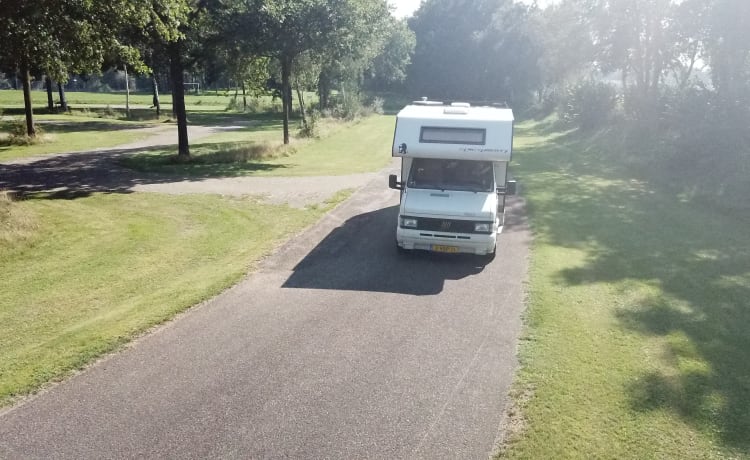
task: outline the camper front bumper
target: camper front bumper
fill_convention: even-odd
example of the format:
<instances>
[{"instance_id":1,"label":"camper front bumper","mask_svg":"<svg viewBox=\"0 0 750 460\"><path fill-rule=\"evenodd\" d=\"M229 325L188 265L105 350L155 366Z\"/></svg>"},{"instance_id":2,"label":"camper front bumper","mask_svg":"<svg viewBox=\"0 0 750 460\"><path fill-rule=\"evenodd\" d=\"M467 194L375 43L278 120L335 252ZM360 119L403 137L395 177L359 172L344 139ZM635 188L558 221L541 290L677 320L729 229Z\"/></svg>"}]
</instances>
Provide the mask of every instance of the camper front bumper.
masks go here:
<instances>
[{"instance_id":1,"label":"camper front bumper","mask_svg":"<svg viewBox=\"0 0 750 460\"><path fill-rule=\"evenodd\" d=\"M496 233L485 234L471 233L453 233L406 229L399 226L396 232L397 245L404 249L411 250L416 249L436 252L459 253L466 253L480 255L486 255L494 252L496 245Z\"/></svg>"}]
</instances>

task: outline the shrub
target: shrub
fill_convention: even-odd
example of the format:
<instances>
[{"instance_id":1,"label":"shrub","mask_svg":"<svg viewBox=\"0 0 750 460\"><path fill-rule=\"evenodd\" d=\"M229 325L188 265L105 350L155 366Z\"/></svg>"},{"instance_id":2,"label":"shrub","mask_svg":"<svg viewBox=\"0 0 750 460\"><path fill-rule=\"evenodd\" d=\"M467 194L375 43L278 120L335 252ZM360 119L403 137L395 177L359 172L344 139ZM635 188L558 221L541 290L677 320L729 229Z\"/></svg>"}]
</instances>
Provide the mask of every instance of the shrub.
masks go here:
<instances>
[{"instance_id":1,"label":"shrub","mask_svg":"<svg viewBox=\"0 0 750 460\"><path fill-rule=\"evenodd\" d=\"M36 144L43 142L43 130L39 125L35 125L36 137L29 137L27 134L27 129L25 119L16 119L11 125L9 135L4 141L5 144L10 145L23 146Z\"/></svg>"},{"instance_id":2,"label":"shrub","mask_svg":"<svg viewBox=\"0 0 750 460\"><path fill-rule=\"evenodd\" d=\"M238 96L234 96L230 98L229 102L226 107L225 111L240 111L242 110L241 101L240 103Z\"/></svg>"},{"instance_id":3,"label":"shrub","mask_svg":"<svg viewBox=\"0 0 750 460\"><path fill-rule=\"evenodd\" d=\"M118 114L109 104L100 112L100 117L105 118L117 118Z\"/></svg>"},{"instance_id":4,"label":"shrub","mask_svg":"<svg viewBox=\"0 0 750 460\"><path fill-rule=\"evenodd\" d=\"M298 136L304 138L315 138L319 137L318 120L319 122L320 114L317 110L310 110L307 116L307 124L301 123L300 128L298 132Z\"/></svg>"},{"instance_id":5,"label":"shrub","mask_svg":"<svg viewBox=\"0 0 750 460\"><path fill-rule=\"evenodd\" d=\"M567 88L563 101L561 113L563 120L572 125L577 126L584 130L592 130L604 126L609 119L616 106L617 94L614 88L606 83L587 80Z\"/></svg>"},{"instance_id":6,"label":"shrub","mask_svg":"<svg viewBox=\"0 0 750 460\"><path fill-rule=\"evenodd\" d=\"M373 113L380 114L380 115L384 114L384 106L385 102L383 98L379 97L375 97L370 105L370 107Z\"/></svg>"},{"instance_id":7,"label":"shrub","mask_svg":"<svg viewBox=\"0 0 750 460\"><path fill-rule=\"evenodd\" d=\"M334 108L334 113L336 117L351 121L362 115L364 108L361 100L358 94L351 91L345 93L338 104Z\"/></svg>"}]
</instances>

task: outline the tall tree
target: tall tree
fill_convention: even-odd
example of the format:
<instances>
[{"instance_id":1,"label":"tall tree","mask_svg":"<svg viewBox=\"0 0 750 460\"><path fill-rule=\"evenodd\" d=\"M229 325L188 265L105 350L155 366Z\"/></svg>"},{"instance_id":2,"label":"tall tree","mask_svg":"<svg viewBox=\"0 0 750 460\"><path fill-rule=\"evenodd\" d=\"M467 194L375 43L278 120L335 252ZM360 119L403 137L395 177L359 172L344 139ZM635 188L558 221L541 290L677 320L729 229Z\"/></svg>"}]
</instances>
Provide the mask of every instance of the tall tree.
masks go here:
<instances>
[{"instance_id":1,"label":"tall tree","mask_svg":"<svg viewBox=\"0 0 750 460\"><path fill-rule=\"evenodd\" d=\"M402 83L406 80L407 72L416 44L416 39L414 33L408 26L405 20L400 20L393 17L389 17L384 35L384 41L378 54L373 58L366 71L366 80L373 89L381 91L390 88L394 85Z\"/></svg>"},{"instance_id":2,"label":"tall tree","mask_svg":"<svg viewBox=\"0 0 750 460\"><path fill-rule=\"evenodd\" d=\"M750 100L750 2L743 0L710 0L706 11L708 24L707 52L711 68L712 79L720 98L730 104L747 104Z\"/></svg>"},{"instance_id":3,"label":"tall tree","mask_svg":"<svg viewBox=\"0 0 750 460\"><path fill-rule=\"evenodd\" d=\"M289 121L291 113L291 78L295 59L306 51L316 52L331 51L334 45L339 52L354 51L359 44L366 42L369 34L374 33L388 13L387 1L383 0L241 0L226 20L234 24L232 35L243 44L247 54L267 56L278 60L281 69L283 112L283 136L285 145L289 143Z\"/></svg>"},{"instance_id":4,"label":"tall tree","mask_svg":"<svg viewBox=\"0 0 750 460\"><path fill-rule=\"evenodd\" d=\"M559 3L551 5L543 9L532 9L530 20L534 38L541 51L539 59L540 85L537 93L540 103L547 95L553 95L569 82L591 73L597 58L591 32L592 28L591 19L594 14L594 8L590 0L563 0Z\"/></svg>"},{"instance_id":5,"label":"tall tree","mask_svg":"<svg viewBox=\"0 0 750 460\"><path fill-rule=\"evenodd\" d=\"M539 75L536 66L540 50L536 48L531 30L528 26L528 11L526 7L509 0L426 0L408 23L416 35L417 42L409 77L410 88L416 93L436 98L507 101L512 103L522 98L536 87Z\"/></svg>"},{"instance_id":6,"label":"tall tree","mask_svg":"<svg viewBox=\"0 0 750 460\"><path fill-rule=\"evenodd\" d=\"M30 88L30 68L40 68L59 81L64 81L69 71L83 73L98 72L108 52L128 47L118 41L120 31L126 27L144 28L148 26L166 36L173 33L184 11L184 0L109 0L105 2L78 0L0 0L0 59L6 67L19 68L24 88L24 98L28 136L35 136Z\"/></svg>"},{"instance_id":7,"label":"tall tree","mask_svg":"<svg viewBox=\"0 0 750 460\"><path fill-rule=\"evenodd\" d=\"M598 8L601 12L596 29L597 46L601 49L600 58L604 71L619 70L624 93L632 103L630 105L638 116L650 120L655 114L655 103L659 98L659 92L663 78L676 51L671 29L673 22L675 4L670 0L599 0Z\"/></svg>"}]
</instances>

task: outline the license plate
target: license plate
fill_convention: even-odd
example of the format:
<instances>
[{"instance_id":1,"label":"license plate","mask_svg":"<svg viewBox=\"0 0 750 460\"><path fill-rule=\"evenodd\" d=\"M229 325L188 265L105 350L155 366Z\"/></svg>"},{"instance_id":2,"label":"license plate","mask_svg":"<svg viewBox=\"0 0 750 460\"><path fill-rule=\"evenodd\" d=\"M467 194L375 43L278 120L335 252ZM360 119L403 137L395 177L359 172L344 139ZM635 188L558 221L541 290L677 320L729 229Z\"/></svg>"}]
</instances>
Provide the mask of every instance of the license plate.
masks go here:
<instances>
[{"instance_id":1,"label":"license plate","mask_svg":"<svg viewBox=\"0 0 750 460\"><path fill-rule=\"evenodd\" d=\"M432 245L431 250L437 252L452 253L456 253L459 251L458 247L442 245Z\"/></svg>"}]
</instances>

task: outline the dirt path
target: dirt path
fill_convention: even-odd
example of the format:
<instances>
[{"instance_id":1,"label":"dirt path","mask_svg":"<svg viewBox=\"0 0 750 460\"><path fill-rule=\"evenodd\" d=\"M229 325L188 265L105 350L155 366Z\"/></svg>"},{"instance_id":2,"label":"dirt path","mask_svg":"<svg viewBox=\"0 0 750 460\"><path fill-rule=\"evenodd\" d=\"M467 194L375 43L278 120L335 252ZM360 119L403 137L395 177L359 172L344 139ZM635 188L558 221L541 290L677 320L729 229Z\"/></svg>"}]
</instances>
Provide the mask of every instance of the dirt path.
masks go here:
<instances>
[{"instance_id":1,"label":"dirt path","mask_svg":"<svg viewBox=\"0 0 750 460\"><path fill-rule=\"evenodd\" d=\"M375 173L369 173L339 176L299 177L248 177L200 178L142 173L121 167L117 159L148 149L173 145L177 144L177 133L175 125L144 128L150 133L147 138L119 146L35 157L0 163L0 188L22 193L47 192L67 198L87 195L94 192L151 192L173 194L187 194L194 193L242 196L247 195L256 196L267 203L280 204L285 203L295 207L304 207L324 202L341 190L358 188L375 177ZM247 124L231 123L223 126L189 126L189 138L191 142L215 134L244 128Z\"/></svg>"}]
</instances>

